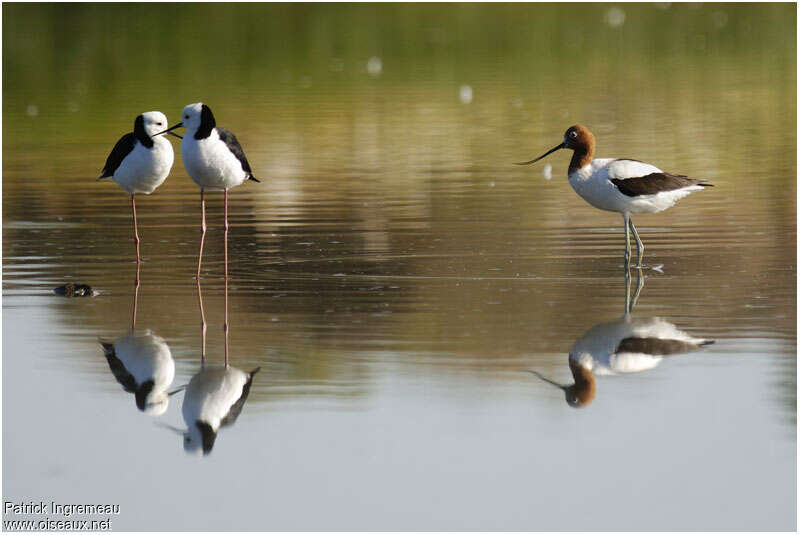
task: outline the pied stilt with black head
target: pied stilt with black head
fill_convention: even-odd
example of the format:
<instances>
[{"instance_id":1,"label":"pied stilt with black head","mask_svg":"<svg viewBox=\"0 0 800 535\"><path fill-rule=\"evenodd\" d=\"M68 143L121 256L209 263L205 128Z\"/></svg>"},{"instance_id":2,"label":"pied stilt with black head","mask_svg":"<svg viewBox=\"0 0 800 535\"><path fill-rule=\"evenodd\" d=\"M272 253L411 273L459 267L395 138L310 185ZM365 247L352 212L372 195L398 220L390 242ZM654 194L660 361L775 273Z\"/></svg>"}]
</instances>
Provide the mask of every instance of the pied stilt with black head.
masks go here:
<instances>
[{"instance_id":1,"label":"pied stilt with black head","mask_svg":"<svg viewBox=\"0 0 800 535\"><path fill-rule=\"evenodd\" d=\"M162 136L164 127L168 124L166 116L158 111L150 111L137 116L134 123L134 130L121 137L112 150L98 179L110 178L130 194L137 262L140 263L140 239L138 233L135 203L135 193L150 194L166 180L175 158L171 144ZM171 135L179 136L170 132Z\"/></svg>"},{"instance_id":2,"label":"pied stilt with black head","mask_svg":"<svg viewBox=\"0 0 800 535\"><path fill-rule=\"evenodd\" d=\"M573 189L592 206L604 210L621 213L624 221L626 240L625 263L629 267L631 254L630 243L630 231L636 240L638 259L637 265L641 267L644 245L631 219L632 214L654 213L666 210L682 198L711 184L702 179L692 179L685 176L666 172L652 165L635 160L614 158L594 159L595 136L584 125L573 125L565 132L563 142L539 157L517 165L529 165L560 149L574 150L568 170L568 180Z\"/></svg>"},{"instance_id":3,"label":"pied stilt with black head","mask_svg":"<svg viewBox=\"0 0 800 535\"><path fill-rule=\"evenodd\" d=\"M260 182L253 174L249 163L239 142L234 134L227 129L217 126L212 110L205 104L199 102L185 106L182 112L182 121L166 130L168 132L180 127L187 128L181 146L181 151L185 167L190 177L201 189L201 236L196 277L200 277L203 247L206 230L204 193L206 189L213 190L220 190L224 191L225 279L228 279L227 245L228 228L227 207L228 190L248 180Z\"/></svg>"}]
</instances>

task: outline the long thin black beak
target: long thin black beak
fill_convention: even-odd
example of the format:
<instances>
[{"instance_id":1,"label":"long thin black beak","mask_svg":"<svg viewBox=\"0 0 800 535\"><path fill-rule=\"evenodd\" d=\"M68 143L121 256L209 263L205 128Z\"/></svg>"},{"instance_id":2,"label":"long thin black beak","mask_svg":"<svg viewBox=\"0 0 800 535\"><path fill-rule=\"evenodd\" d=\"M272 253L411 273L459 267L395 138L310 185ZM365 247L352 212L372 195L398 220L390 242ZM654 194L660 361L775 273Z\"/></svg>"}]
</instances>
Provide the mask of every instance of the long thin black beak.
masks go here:
<instances>
[{"instance_id":1,"label":"long thin black beak","mask_svg":"<svg viewBox=\"0 0 800 535\"><path fill-rule=\"evenodd\" d=\"M531 370L525 370L532 374L536 376L542 380L562 390L567 390L568 386L557 383L547 378L538 372Z\"/></svg>"},{"instance_id":2,"label":"long thin black beak","mask_svg":"<svg viewBox=\"0 0 800 535\"><path fill-rule=\"evenodd\" d=\"M184 435L186 431L180 428L167 424L160 422L156 422L156 426L157 425L163 428L168 429L179 435L183 436Z\"/></svg>"},{"instance_id":3,"label":"long thin black beak","mask_svg":"<svg viewBox=\"0 0 800 535\"><path fill-rule=\"evenodd\" d=\"M188 385L183 385L172 391L167 393L168 397L178 393L184 390Z\"/></svg>"},{"instance_id":4,"label":"long thin black beak","mask_svg":"<svg viewBox=\"0 0 800 535\"><path fill-rule=\"evenodd\" d=\"M183 136L178 135L173 132L167 132L167 135L173 136L179 138L179 139L183 139Z\"/></svg>"},{"instance_id":5,"label":"long thin black beak","mask_svg":"<svg viewBox=\"0 0 800 535\"><path fill-rule=\"evenodd\" d=\"M176 124L169 128L163 131L157 133L154 135L160 135L166 133L168 133L177 128L183 127L183 126L182 122Z\"/></svg>"},{"instance_id":6,"label":"long thin black beak","mask_svg":"<svg viewBox=\"0 0 800 535\"><path fill-rule=\"evenodd\" d=\"M544 158L550 154L556 151L561 149L566 148L566 144L562 142L561 144L555 147L547 152L541 156L532 160L526 162L514 163L517 165L528 165L536 162Z\"/></svg>"}]
</instances>

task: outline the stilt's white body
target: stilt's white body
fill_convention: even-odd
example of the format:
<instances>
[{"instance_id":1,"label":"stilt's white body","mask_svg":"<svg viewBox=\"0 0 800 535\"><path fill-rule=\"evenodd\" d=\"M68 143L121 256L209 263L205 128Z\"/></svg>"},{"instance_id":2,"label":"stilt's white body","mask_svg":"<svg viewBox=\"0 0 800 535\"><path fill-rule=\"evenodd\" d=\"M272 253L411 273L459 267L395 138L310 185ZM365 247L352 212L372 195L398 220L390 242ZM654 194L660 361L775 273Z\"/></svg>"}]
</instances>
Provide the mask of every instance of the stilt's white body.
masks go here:
<instances>
[{"instance_id":1,"label":"stilt's white body","mask_svg":"<svg viewBox=\"0 0 800 535\"><path fill-rule=\"evenodd\" d=\"M181 144L181 151L185 167L191 179L199 186L205 189L216 190L225 190L240 185L247 179L247 175L243 169L241 163L220 138L215 127L208 137L199 140L194 138L194 133L198 130L189 128Z\"/></svg>"},{"instance_id":2,"label":"stilt's white body","mask_svg":"<svg viewBox=\"0 0 800 535\"><path fill-rule=\"evenodd\" d=\"M676 328L673 324L659 318L635 318L625 315L619 320L597 324L578 339L570 351L569 357L582 367L597 375L611 375L633 373L649 370L658 366L665 356L664 352L655 351L652 353L627 351L617 352L622 341L629 338L648 339L657 339L665 341L677 341L687 344L685 350L690 351L709 341L692 337Z\"/></svg>"},{"instance_id":3,"label":"stilt's white body","mask_svg":"<svg viewBox=\"0 0 800 535\"><path fill-rule=\"evenodd\" d=\"M633 197L623 194L611 180L639 177L663 172L655 166L637 161L606 158L593 160L588 164L568 175L568 180L574 191L595 208L608 211L632 214L653 213L662 211L672 206L679 200L695 191L703 190L703 186L695 185L669 191L665 191L650 195L640 195Z\"/></svg>"},{"instance_id":4,"label":"stilt's white body","mask_svg":"<svg viewBox=\"0 0 800 535\"><path fill-rule=\"evenodd\" d=\"M113 344L115 355L139 386L149 380L153 380L154 385L147 397L144 412L156 416L164 413L168 405L168 399L167 390L173 382L175 373L175 366L170 349L165 340L148 329L142 332L129 334L118 339Z\"/></svg>"},{"instance_id":5,"label":"stilt's white body","mask_svg":"<svg viewBox=\"0 0 800 535\"><path fill-rule=\"evenodd\" d=\"M184 447L187 452L202 452L202 439L201 432L195 423L200 422L208 424L215 433L219 430L223 420L228 414L233 406L243 395L244 388L250 377L247 373L232 367L225 368L207 368L194 375L188 385L185 392L182 409L182 414L188 430L184 437Z\"/></svg>"},{"instance_id":6,"label":"stilt's white body","mask_svg":"<svg viewBox=\"0 0 800 535\"><path fill-rule=\"evenodd\" d=\"M174 153L171 143L163 136L157 136L151 139L154 144L152 148L147 148L137 141L133 150L127 155L114 173L112 180L130 194L150 194L166 180L174 161ZM166 124L166 116L163 123Z\"/></svg>"}]
</instances>

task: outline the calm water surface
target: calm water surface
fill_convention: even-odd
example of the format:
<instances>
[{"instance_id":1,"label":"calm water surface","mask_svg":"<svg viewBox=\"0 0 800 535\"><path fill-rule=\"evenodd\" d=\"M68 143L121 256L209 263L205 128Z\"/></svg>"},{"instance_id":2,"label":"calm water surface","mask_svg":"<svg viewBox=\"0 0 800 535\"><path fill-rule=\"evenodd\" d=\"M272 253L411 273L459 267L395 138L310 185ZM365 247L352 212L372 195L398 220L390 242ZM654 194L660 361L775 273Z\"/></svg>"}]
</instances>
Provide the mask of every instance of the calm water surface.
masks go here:
<instances>
[{"instance_id":1,"label":"calm water surface","mask_svg":"<svg viewBox=\"0 0 800 535\"><path fill-rule=\"evenodd\" d=\"M359 6L88 6L3 5L3 500L121 504L112 526L116 530L418 530L794 530L796 526L796 24L794 6L594 5L577 16L569 5ZM237 422L221 430L209 456L188 456L171 426L184 428L181 392L159 417L143 414L113 376L98 339L119 340L131 329L136 271L128 197L113 182L94 182L113 144L140 112L159 108L175 123L182 105L202 99L212 107L220 124L236 132L261 183L247 183L230 192L229 350L232 366L245 371L261 367ZM199 195L177 155L173 173L155 194L136 198L143 261L135 327L162 337L175 361L175 388L200 371L201 328L194 268L199 238ZM532 167L511 166L555 146L570 123L586 123L598 137L598 156L632 157L715 183L665 213L634 218L647 248L644 269L625 281L621 217L586 206L565 181L568 156L561 152ZM568 406L563 392L529 371L562 385L574 383L567 358L574 344L627 321L662 325L714 344L673 355L643 373L594 377L594 395L581 409ZM207 366L223 363L222 197L209 193L205 262L200 287L207 323ZM100 292L94 298L66 299L51 292L65 282L88 283ZM624 317L627 292L634 293L643 283L631 317ZM109 21L122 21L118 34L105 35Z\"/></svg>"}]
</instances>

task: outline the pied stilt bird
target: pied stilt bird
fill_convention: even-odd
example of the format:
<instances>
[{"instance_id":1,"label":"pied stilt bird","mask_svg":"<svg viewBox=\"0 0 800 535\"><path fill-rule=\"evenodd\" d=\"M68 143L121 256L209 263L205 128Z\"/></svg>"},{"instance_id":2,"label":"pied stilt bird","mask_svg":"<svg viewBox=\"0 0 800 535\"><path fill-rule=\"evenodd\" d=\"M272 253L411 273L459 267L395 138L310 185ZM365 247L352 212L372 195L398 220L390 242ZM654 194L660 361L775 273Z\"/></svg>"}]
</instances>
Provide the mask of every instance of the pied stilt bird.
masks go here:
<instances>
[{"instance_id":1,"label":"pied stilt bird","mask_svg":"<svg viewBox=\"0 0 800 535\"><path fill-rule=\"evenodd\" d=\"M200 102L185 106L182 112L182 121L164 131L168 132L181 127L187 129L181 145L181 151L185 167L190 177L201 189L201 236L196 277L200 277L204 240L206 232L204 190L222 190L224 194L224 233L225 279L228 279L228 268L227 247L228 229L227 208L228 190L248 180L260 182L253 174L243 150L235 135L227 129L217 126L213 113L207 105Z\"/></svg>"},{"instance_id":2,"label":"pied stilt bird","mask_svg":"<svg viewBox=\"0 0 800 535\"><path fill-rule=\"evenodd\" d=\"M134 232L134 243L136 247L137 265L140 261L140 253L135 201L135 193L150 194L165 181L172 167L174 156L172 145L162 135L164 126L168 125L166 116L158 111L150 111L137 116L134 122L134 130L122 136L112 150L98 179L110 178L130 194ZM180 136L170 132L171 135Z\"/></svg>"}]
</instances>

